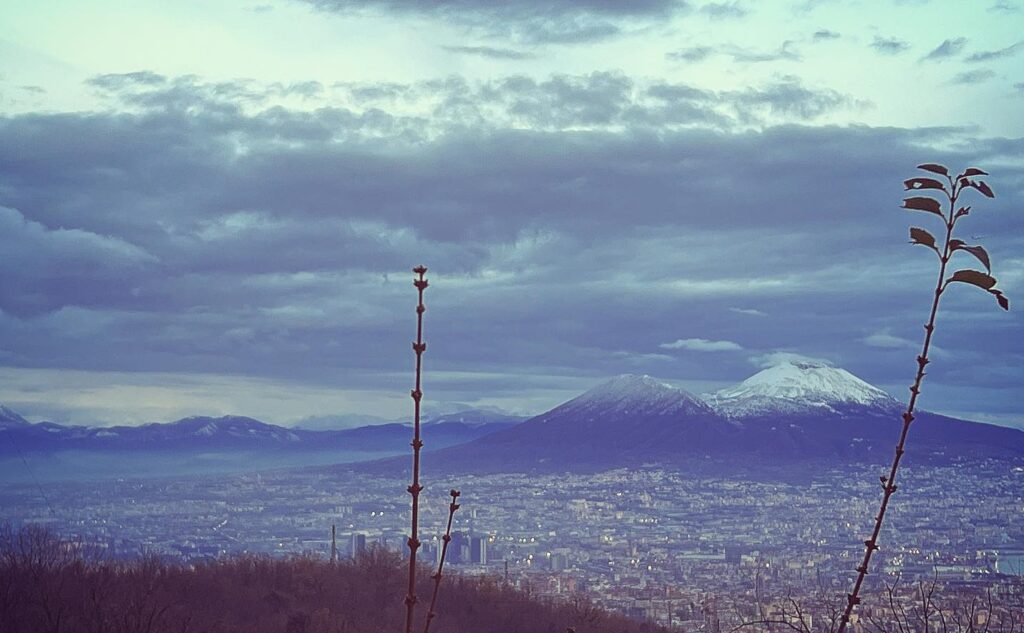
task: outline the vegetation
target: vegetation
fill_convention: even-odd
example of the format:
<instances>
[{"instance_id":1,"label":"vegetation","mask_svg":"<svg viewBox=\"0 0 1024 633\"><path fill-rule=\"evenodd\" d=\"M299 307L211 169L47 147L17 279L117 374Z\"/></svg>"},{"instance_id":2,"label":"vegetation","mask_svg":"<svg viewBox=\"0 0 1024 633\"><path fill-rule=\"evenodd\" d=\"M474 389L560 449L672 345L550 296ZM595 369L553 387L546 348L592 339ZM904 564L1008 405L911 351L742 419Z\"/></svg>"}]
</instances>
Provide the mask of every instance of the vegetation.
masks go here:
<instances>
[{"instance_id":1,"label":"vegetation","mask_svg":"<svg viewBox=\"0 0 1024 633\"><path fill-rule=\"evenodd\" d=\"M400 629L404 615L393 608L405 591L405 562L398 554L373 547L356 560L346 559L334 564L314 558L235 557L192 566L168 565L151 556L128 562L108 561L77 544L65 542L43 529L31 526L18 531L0 527L0 631L7 633L375 633ZM437 601L444 614L431 627L437 633L564 633L569 627L585 633L653 633L662 629L604 612L582 599L557 604L544 602L490 578L452 578ZM417 589L425 592L432 582L428 568L417 569Z\"/></svg>"},{"instance_id":2,"label":"vegetation","mask_svg":"<svg viewBox=\"0 0 1024 633\"><path fill-rule=\"evenodd\" d=\"M940 242L927 230L915 227L910 229L911 243L925 246L934 252L939 261L939 269L928 320L924 326L925 334L922 351L916 358L917 370L914 382L910 387L910 398L902 419L902 429L888 475L880 476L883 495L879 509L874 518L874 526L871 536L864 541L865 551L852 591L847 595L847 603L839 625L839 633L843 633L850 621L854 609L860 602L859 595L869 568L872 554L879 549L878 539L891 498L897 490L896 477L914 415L915 408L924 378L941 298L951 285L958 282L975 286L993 295L1002 309L1009 310L1009 301L1001 291L995 288L997 281L991 274L990 256L981 245L971 245L953 236L959 221L970 214L971 206L958 207L959 197L970 188L991 199L995 196L990 187L977 177L988 175L983 170L972 167L953 178L945 166L930 163L919 165L919 169L941 176L946 182L929 177L914 177L903 182L907 191L937 191L946 198L947 209L944 213L942 201L929 196L913 196L905 199L902 207L940 217L945 229L944 239ZM962 252L972 256L985 267L985 272L969 269L958 270L947 278L947 269L956 252Z\"/></svg>"},{"instance_id":3,"label":"vegetation","mask_svg":"<svg viewBox=\"0 0 1024 633\"><path fill-rule=\"evenodd\" d=\"M419 496L424 487L420 483L420 452L424 444L421 437L422 357L427 347L423 339L423 315L426 309L423 299L425 289L430 285L425 276L427 268L421 265L412 270L418 276L413 283L418 292L417 315L417 337L412 347L416 356L415 369L415 384L411 394L414 404L414 436L411 444L413 451L412 482L407 489L411 496L411 530L407 544L409 549L407 590L404 600L406 606L405 633L411 633L417 600L417 552L422 543L418 540ZM431 599L424 624L423 633L429 633L431 623L437 615L437 603L447 549L451 539L451 530L455 511L461 506L456 502L460 492L452 488L446 531L443 536L443 546L437 570L432 576L434 582Z\"/></svg>"}]
</instances>

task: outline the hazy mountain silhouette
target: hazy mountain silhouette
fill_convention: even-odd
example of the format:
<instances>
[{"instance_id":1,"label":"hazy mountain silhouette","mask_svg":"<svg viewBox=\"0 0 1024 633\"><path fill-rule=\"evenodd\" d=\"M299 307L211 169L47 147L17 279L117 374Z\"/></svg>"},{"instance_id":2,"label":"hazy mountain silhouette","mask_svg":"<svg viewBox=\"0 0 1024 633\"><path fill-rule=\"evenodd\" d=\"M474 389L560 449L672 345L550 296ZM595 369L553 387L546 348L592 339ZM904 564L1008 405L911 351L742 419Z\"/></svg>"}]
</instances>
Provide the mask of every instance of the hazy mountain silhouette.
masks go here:
<instances>
[{"instance_id":1,"label":"hazy mountain silhouette","mask_svg":"<svg viewBox=\"0 0 1024 633\"><path fill-rule=\"evenodd\" d=\"M278 426L244 416L226 416L220 417L192 416L168 423L153 423L136 426L89 427L81 426L66 426L49 422L32 424L9 408L0 406L0 454L16 451L51 452L70 450L101 451L195 451L270 450L281 451L342 450L372 452L399 452L409 441L413 432L410 425L399 423L378 424L348 429L322 431ZM451 414L429 421L434 446L447 446L467 442L518 423L522 420L513 416L502 416L489 412L466 411L459 414Z\"/></svg>"}]
</instances>

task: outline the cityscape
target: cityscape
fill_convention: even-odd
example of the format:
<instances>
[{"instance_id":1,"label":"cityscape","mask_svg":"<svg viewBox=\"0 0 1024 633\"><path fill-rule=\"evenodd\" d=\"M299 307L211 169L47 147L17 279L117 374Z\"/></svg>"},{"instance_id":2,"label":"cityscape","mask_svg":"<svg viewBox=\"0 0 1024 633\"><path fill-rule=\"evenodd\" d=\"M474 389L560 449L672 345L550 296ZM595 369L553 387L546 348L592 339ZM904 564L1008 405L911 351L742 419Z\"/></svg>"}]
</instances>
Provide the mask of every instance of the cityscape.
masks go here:
<instances>
[{"instance_id":1,"label":"cityscape","mask_svg":"<svg viewBox=\"0 0 1024 633\"><path fill-rule=\"evenodd\" d=\"M683 470L652 468L591 473L462 475L438 480L424 491L421 518L424 561L435 562L446 513L448 487L460 487L462 507L456 514L447 561L457 573L489 576L542 599L571 600L584 596L600 606L639 619L688 630L735 626L769 612L785 613L785 604L816 605L823 593L840 595L854 573L871 506L877 502L876 467L841 467L796 471L775 480L710 477ZM307 555L330 560L332 527L336 528L336 556L361 556L374 547L406 552L409 508L401 480L351 470L307 469L208 477L67 483L60 486L6 485L0 492L5 514L45 526L116 558L151 554L182 564L236 554ZM893 512L891 527L883 534L879 572L871 577L875 592L898 578L908 600L920 582L936 582L939 595L980 597L993 590L1002 604L1021 604L1024 586L1024 464L991 460L938 467L908 467L901 487L909 492Z\"/></svg>"}]
</instances>

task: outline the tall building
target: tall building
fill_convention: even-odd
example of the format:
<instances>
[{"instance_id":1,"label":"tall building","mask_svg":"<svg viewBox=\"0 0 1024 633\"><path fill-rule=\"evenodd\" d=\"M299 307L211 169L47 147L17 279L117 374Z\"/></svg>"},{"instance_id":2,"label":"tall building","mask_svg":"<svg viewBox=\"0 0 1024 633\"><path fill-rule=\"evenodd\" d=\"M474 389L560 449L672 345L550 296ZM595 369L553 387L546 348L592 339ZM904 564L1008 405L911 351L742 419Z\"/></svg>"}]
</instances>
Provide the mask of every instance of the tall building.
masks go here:
<instances>
[{"instance_id":1,"label":"tall building","mask_svg":"<svg viewBox=\"0 0 1024 633\"><path fill-rule=\"evenodd\" d=\"M365 534L361 533L353 533L351 536L351 545L350 550L352 558L357 558L365 554L366 550L366 544L367 538Z\"/></svg>"},{"instance_id":2,"label":"tall building","mask_svg":"<svg viewBox=\"0 0 1024 633\"><path fill-rule=\"evenodd\" d=\"M481 537L472 537L470 540L470 559L472 563L481 564L487 564L488 560L488 554L487 550L488 540L486 536Z\"/></svg>"},{"instance_id":3,"label":"tall building","mask_svg":"<svg viewBox=\"0 0 1024 633\"><path fill-rule=\"evenodd\" d=\"M463 563L468 560L468 538L465 532L458 531L451 534L451 540L449 544L446 561L455 564Z\"/></svg>"}]
</instances>

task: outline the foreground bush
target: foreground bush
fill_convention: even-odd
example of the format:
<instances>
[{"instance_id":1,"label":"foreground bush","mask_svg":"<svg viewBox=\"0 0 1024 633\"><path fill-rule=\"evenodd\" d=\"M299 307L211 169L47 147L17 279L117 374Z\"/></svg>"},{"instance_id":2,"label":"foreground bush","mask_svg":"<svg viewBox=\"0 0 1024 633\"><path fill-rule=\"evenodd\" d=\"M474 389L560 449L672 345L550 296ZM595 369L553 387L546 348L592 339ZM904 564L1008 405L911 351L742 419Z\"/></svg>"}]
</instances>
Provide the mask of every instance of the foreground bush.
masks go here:
<instances>
[{"instance_id":1,"label":"foreground bush","mask_svg":"<svg viewBox=\"0 0 1024 633\"><path fill-rule=\"evenodd\" d=\"M193 566L170 565L149 557L125 563L105 560L44 530L32 526L20 531L0 528L0 631L7 633L157 633L249 632L300 633L374 633L400 631L405 614L395 607L406 593L404 562L397 554L373 548L357 561L347 560L335 564L312 558L235 557ZM439 615L430 629L436 633L565 633L570 626L580 633L642 633L660 629L600 611L578 600L574 605L542 603L492 580L453 577L439 599ZM430 591L429 571L424 569L420 579L422 593Z\"/></svg>"}]
</instances>

